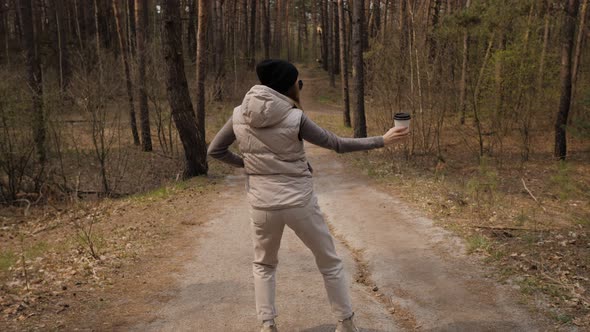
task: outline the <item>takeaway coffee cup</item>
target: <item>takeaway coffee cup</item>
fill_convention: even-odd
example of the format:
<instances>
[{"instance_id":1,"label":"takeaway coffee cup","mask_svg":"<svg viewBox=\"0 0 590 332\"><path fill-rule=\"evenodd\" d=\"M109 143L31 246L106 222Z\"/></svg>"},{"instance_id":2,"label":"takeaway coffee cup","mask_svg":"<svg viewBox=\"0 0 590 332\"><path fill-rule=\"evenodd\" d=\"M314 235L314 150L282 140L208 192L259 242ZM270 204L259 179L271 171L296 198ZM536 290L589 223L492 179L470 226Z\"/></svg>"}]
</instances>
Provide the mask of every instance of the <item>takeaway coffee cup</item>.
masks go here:
<instances>
[{"instance_id":1,"label":"takeaway coffee cup","mask_svg":"<svg viewBox=\"0 0 590 332\"><path fill-rule=\"evenodd\" d=\"M397 113L394 115L394 119L395 127L409 127L410 125L410 121L411 117L410 114L406 113Z\"/></svg>"}]
</instances>

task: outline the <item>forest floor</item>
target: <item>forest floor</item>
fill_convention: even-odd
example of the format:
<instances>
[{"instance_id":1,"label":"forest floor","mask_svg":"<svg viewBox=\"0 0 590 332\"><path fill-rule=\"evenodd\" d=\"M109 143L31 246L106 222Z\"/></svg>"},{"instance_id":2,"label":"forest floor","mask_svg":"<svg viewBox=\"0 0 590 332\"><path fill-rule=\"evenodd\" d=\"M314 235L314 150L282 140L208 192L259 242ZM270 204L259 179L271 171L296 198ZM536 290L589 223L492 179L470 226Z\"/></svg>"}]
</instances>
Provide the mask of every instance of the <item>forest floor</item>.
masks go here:
<instances>
[{"instance_id":1,"label":"forest floor","mask_svg":"<svg viewBox=\"0 0 590 332\"><path fill-rule=\"evenodd\" d=\"M58 211L32 222L21 223L19 231L4 225L0 239L12 250L1 250L0 265L2 276L0 330L166 330L255 331L257 327L254 306L251 267L251 244L242 173L213 168L209 178L198 178L141 195L89 204L77 209ZM413 196L409 185L374 178L371 166L359 159L370 160L367 153L357 153L351 158L308 145L307 150L313 167L319 203L337 240L337 250L344 259L359 325L363 331L421 330L426 331L511 331L582 330L585 316L583 309L586 293L581 292L577 311L568 310L562 302L553 301L537 290L542 279L533 279L533 274L503 263L503 259L524 264L531 253L510 248L508 254L496 257L490 254L497 237L490 233L467 233L441 219ZM279 264L277 298L279 328L283 331L330 331L335 323L330 314L320 274L314 266L313 257L291 231L286 231ZM322 95L328 82L314 70L304 70L305 85L302 100L306 110L315 121L340 121L340 113ZM574 245L581 261L589 245L584 228L556 243L558 252L547 246L533 248L562 256L558 261L569 260L566 249ZM517 229L496 230L506 239L520 239ZM562 233L544 233L546 242L552 240ZM588 277L571 269L568 277ZM555 296L562 296L563 288L554 285ZM578 284L581 288L586 280L580 279Z\"/></svg>"}]
</instances>

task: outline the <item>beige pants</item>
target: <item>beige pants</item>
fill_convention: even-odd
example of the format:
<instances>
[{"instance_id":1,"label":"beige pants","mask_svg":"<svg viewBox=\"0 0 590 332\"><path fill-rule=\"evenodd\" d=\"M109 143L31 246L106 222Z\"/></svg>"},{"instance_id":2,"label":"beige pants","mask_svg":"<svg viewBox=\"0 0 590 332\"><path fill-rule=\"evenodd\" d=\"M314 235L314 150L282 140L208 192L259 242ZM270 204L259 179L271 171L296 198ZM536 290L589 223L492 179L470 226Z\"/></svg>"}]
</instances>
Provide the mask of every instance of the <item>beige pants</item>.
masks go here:
<instances>
[{"instance_id":1,"label":"beige pants","mask_svg":"<svg viewBox=\"0 0 590 332\"><path fill-rule=\"evenodd\" d=\"M348 291L348 287L342 262L336 253L333 239L325 222L318 205L315 194L307 205L308 206L270 211L266 210L250 209L252 227L253 231L254 253L253 269L257 315L259 320L265 320L274 319L277 315L275 304L275 273L278 262L278 253L285 224L291 228L302 241L312 252L319 270L323 276L325 286L331 307L337 319L341 320L349 317L353 314Z\"/></svg>"}]
</instances>

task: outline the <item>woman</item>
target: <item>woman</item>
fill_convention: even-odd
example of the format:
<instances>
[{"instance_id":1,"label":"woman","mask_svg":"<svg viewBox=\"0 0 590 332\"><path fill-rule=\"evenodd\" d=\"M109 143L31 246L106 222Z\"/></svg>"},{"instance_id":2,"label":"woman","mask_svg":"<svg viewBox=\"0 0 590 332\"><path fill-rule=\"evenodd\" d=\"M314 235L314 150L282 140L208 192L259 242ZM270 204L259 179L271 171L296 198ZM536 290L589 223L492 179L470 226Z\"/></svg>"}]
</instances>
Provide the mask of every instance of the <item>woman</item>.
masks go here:
<instances>
[{"instance_id":1,"label":"woman","mask_svg":"<svg viewBox=\"0 0 590 332\"><path fill-rule=\"evenodd\" d=\"M289 226L312 252L323 278L331 307L338 321L336 331L341 332L358 331L353 322L353 313L342 263L335 251L333 239L324 220L313 191L312 169L306 159L303 141L342 153L373 149L392 144L408 135L409 128L392 128L385 135L365 138L341 138L320 127L308 118L299 107L299 93L303 83L298 80L298 72L294 65L282 60L265 60L257 65L256 71L261 84L253 87L246 95L241 105L235 108L232 116L209 145L208 155L235 166L245 168L247 176L246 186L248 202L251 206L250 212L254 246L253 268L257 316L262 323L261 331L277 331L274 319L277 315L275 304L275 273L278 262L278 252L284 227ZM242 157L228 150L229 146L237 139Z\"/></svg>"}]
</instances>

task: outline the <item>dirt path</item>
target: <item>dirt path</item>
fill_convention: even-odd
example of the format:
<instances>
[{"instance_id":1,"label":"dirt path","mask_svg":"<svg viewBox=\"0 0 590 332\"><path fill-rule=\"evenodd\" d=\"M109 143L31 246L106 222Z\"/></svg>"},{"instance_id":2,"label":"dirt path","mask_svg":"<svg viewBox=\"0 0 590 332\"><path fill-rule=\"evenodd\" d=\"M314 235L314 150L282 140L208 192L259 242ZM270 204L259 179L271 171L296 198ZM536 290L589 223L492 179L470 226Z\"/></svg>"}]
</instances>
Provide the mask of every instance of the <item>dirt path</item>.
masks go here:
<instances>
[{"instance_id":1,"label":"dirt path","mask_svg":"<svg viewBox=\"0 0 590 332\"><path fill-rule=\"evenodd\" d=\"M137 325L133 330L142 331L256 331L258 324L255 313L251 267L252 253L248 215L248 206L244 198L243 176L228 178L226 190L221 194L219 204L233 203L232 209L227 209L215 216L199 230L202 235L190 261L184 262L187 266L178 275L180 290L171 300L158 310L158 318L150 323ZM278 320L282 331L330 331L334 324L323 288L322 278L315 266L313 257L290 230L286 229L282 244L278 275L277 305L280 316ZM397 329L388 312L362 285L352 285L353 300L359 308L358 316L364 323L365 331L393 331ZM337 248L342 253L349 271L354 272L355 266L351 255L341 245Z\"/></svg>"},{"instance_id":2,"label":"dirt path","mask_svg":"<svg viewBox=\"0 0 590 332\"><path fill-rule=\"evenodd\" d=\"M397 310L396 321L408 321L404 326L411 329L419 328L428 331L532 331L540 329L524 308L515 303L516 295L513 290L501 287L485 276L487 272L470 258L465 256L465 251L460 239L434 225L432 221L408 207L396 198L371 186L366 179L346 171L343 164L319 148L310 148L311 161L316 170L315 180L320 204L339 238L347 243L349 248L361 253L359 259L367 264L371 285L376 285Z\"/></svg>"},{"instance_id":3,"label":"dirt path","mask_svg":"<svg viewBox=\"0 0 590 332\"><path fill-rule=\"evenodd\" d=\"M338 240L338 251L343 258L350 278L353 301L361 331L390 331L407 330L440 331L529 331L544 330L528 311L516 303L513 291L497 284L485 276L486 272L482 266L465 255L461 241L406 206L394 197L375 188L368 179L349 170L329 151L308 145L306 151L315 170L314 177L320 204ZM258 325L255 316L251 267L252 256L249 224L242 175L227 178L223 193L213 211L220 211L197 231L201 234L189 260L178 263L186 265L175 276L179 283L179 290L155 312L155 319L133 326L136 331L257 331ZM314 264L313 256L288 229L282 244L278 273L277 302L279 313L278 323L281 331L332 331L335 323L330 313L321 277ZM309 113L320 111L320 105L304 98ZM322 81L306 80L306 91L315 91ZM334 111L322 107L321 112Z\"/></svg>"}]
</instances>

